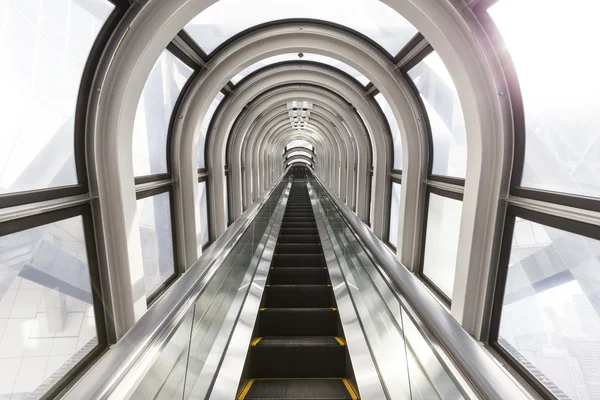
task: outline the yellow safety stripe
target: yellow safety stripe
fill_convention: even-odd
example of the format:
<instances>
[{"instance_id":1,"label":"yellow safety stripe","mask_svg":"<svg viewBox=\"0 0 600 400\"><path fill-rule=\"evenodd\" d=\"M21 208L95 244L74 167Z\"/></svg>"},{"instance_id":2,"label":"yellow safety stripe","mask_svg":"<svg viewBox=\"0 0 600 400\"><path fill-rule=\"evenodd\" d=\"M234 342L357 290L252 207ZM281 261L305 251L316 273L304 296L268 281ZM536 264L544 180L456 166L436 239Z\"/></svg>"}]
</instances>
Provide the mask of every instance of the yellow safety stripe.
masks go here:
<instances>
[{"instance_id":1,"label":"yellow safety stripe","mask_svg":"<svg viewBox=\"0 0 600 400\"><path fill-rule=\"evenodd\" d=\"M254 346L256 346L262 339L262 337L260 337L256 338L256 339L252 341L251 345Z\"/></svg>"},{"instance_id":2,"label":"yellow safety stripe","mask_svg":"<svg viewBox=\"0 0 600 400\"><path fill-rule=\"evenodd\" d=\"M337 311L337 308L330 308L330 310L335 311Z\"/></svg>"},{"instance_id":3,"label":"yellow safety stripe","mask_svg":"<svg viewBox=\"0 0 600 400\"><path fill-rule=\"evenodd\" d=\"M346 345L345 344L344 340L339 337L334 337L335 340L342 346Z\"/></svg>"},{"instance_id":4,"label":"yellow safety stripe","mask_svg":"<svg viewBox=\"0 0 600 400\"><path fill-rule=\"evenodd\" d=\"M348 380L344 378L342 380L352 399L353 400L358 400L358 397Z\"/></svg>"},{"instance_id":5,"label":"yellow safety stripe","mask_svg":"<svg viewBox=\"0 0 600 400\"><path fill-rule=\"evenodd\" d=\"M246 385L238 398L238 400L244 400L246 395L247 395L251 387L254 382L254 379L251 379Z\"/></svg>"}]
</instances>

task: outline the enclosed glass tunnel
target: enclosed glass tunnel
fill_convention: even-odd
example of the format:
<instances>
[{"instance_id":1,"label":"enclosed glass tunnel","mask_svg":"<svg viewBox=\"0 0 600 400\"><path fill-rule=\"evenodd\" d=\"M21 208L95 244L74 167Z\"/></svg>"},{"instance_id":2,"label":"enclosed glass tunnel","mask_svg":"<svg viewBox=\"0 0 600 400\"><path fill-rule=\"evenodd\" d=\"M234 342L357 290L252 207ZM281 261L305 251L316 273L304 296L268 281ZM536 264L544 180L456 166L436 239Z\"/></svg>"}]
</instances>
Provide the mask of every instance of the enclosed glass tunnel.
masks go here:
<instances>
[{"instance_id":1,"label":"enclosed glass tunnel","mask_svg":"<svg viewBox=\"0 0 600 400\"><path fill-rule=\"evenodd\" d=\"M279 0L4 0L0 8L0 399L532 399L600 400L600 52L600 3L596 0L309 0L294 2Z\"/></svg>"}]
</instances>

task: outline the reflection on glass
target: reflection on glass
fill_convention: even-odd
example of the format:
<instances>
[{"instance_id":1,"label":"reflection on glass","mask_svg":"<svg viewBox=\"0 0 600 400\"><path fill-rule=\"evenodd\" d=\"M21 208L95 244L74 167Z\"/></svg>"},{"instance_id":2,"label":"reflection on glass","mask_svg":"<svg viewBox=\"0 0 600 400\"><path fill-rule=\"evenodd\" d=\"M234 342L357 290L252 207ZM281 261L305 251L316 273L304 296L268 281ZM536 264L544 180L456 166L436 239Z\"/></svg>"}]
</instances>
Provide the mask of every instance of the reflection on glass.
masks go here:
<instances>
[{"instance_id":1,"label":"reflection on glass","mask_svg":"<svg viewBox=\"0 0 600 400\"><path fill-rule=\"evenodd\" d=\"M301 18L322 20L342 25L355 30L375 41L391 54L394 55L418 32L410 23L394 10L380 1L372 0L305 0L301 3L292 5L288 2L277 0L258 0L254 1L232 0L221 0L207 8L186 25L185 29L206 53L210 53L227 40L237 34L249 28L266 22L294 18Z\"/></svg>"},{"instance_id":2,"label":"reflection on glass","mask_svg":"<svg viewBox=\"0 0 600 400\"><path fill-rule=\"evenodd\" d=\"M0 65L0 119L1 123L0 168L0 194L4 193L77 184L74 156L74 118L81 76L90 50L99 31L115 6L104 0L70 1L66 0L49 2L14 0L7 0L0 3L0 47L2 54Z\"/></svg>"},{"instance_id":3,"label":"reflection on glass","mask_svg":"<svg viewBox=\"0 0 600 400\"><path fill-rule=\"evenodd\" d=\"M393 246L398 247L398 242L397 244L399 226L400 214L400 204L401 188L401 184L397 183L392 183L391 200L390 212L389 235L389 241Z\"/></svg>"},{"instance_id":4,"label":"reflection on glass","mask_svg":"<svg viewBox=\"0 0 600 400\"><path fill-rule=\"evenodd\" d=\"M402 170L402 143L401 139L399 126L389 104L383 95L380 93L373 97L377 102L381 108L387 120L389 126L391 130L391 134L393 139L394 153L394 160L393 169Z\"/></svg>"},{"instance_id":5,"label":"reflection on glass","mask_svg":"<svg viewBox=\"0 0 600 400\"><path fill-rule=\"evenodd\" d=\"M64 376L84 357L98 345L92 294L82 218L75 217L9 235L0 238L0 398L24 398L39 389L36 399Z\"/></svg>"},{"instance_id":6,"label":"reflection on glass","mask_svg":"<svg viewBox=\"0 0 600 400\"><path fill-rule=\"evenodd\" d=\"M133 167L135 176L149 175L167 172L167 142L168 130L172 111L182 88L193 71L171 53L165 49L151 71L146 82L137 107L134 125L133 140Z\"/></svg>"},{"instance_id":7,"label":"reflection on glass","mask_svg":"<svg viewBox=\"0 0 600 400\"><path fill-rule=\"evenodd\" d=\"M219 92L215 97L213 101L209 107L203 120L201 126L201 130L200 137L198 143L198 168L205 168L205 143L208 130L210 123L215 112L218 106L224 97L223 93Z\"/></svg>"},{"instance_id":8,"label":"reflection on glass","mask_svg":"<svg viewBox=\"0 0 600 400\"><path fill-rule=\"evenodd\" d=\"M430 193L428 214L427 219L424 260L423 261L423 274L449 298L452 299L460 226L462 211L462 201L456 200Z\"/></svg>"},{"instance_id":9,"label":"reflection on glass","mask_svg":"<svg viewBox=\"0 0 600 400\"><path fill-rule=\"evenodd\" d=\"M309 142L305 140L301 139L297 139L299 140L294 140L290 142L286 145L286 149L289 149L297 147L304 147L310 150L313 150L314 146Z\"/></svg>"},{"instance_id":10,"label":"reflection on glass","mask_svg":"<svg viewBox=\"0 0 600 400\"><path fill-rule=\"evenodd\" d=\"M168 192L137 200L136 217L140 238L142 252L145 288L147 297L151 295L166 281L175 273L171 221L170 194Z\"/></svg>"},{"instance_id":11,"label":"reflection on glass","mask_svg":"<svg viewBox=\"0 0 600 400\"><path fill-rule=\"evenodd\" d=\"M466 173L467 153L466 128L462 109L454 83L448 71L437 53L433 52L408 72L419 92L425 106L430 125L433 142L433 174L464 178Z\"/></svg>"},{"instance_id":12,"label":"reflection on glass","mask_svg":"<svg viewBox=\"0 0 600 400\"><path fill-rule=\"evenodd\" d=\"M370 82L368 78L367 78L357 70L345 63L334 58L317 54L308 53L304 53L302 58L298 57L297 53L289 53L266 58L255 63L247 67L231 79L232 83L236 84L245 77L258 70L269 65L281 62L288 61L298 60L315 62L328 65L336 68L346 73L354 78L364 86Z\"/></svg>"},{"instance_id":13,"label":"reflection on glass","mask_svg":"<svg viewBox=\"0 0 600 400\"><path fill-rule=\"evenodd\" d=\"M500 323L499 344L557 397L578 400L600 398L600 241L591 239L522 219L516 219Z\"/></svg>"},{"instance_id":14,"label":"reflection on glass","mask_svg":"<svg viewBox=\"0 0 600 400\"><path fill-rule=\"evenodd\" d=\"M196 224L196 229L197 245L200 250L209 240L208 212L207 199L206 182L198 182L198 188L199 208L197 213Z\"/></svg>"},{"instance_id":15,"label":"reflection on glass","mask_svg":"<svg viewBox=\"0 0 600 400\"><path fill-rule=\"evenodd\" d=\"M600 197L600 109L598 95L600 91L600 54L597 50L600 27L597 18L600 13L600 2L596 0L575 0L565 3L555 0L502 0L490 8L490 13L502 34L515 66L523 99L526 126L525 164L521 186ZM535 19L535 29L531 28ZM557 49L562 55L557 56Z\"/></svg>"}]
</instances>

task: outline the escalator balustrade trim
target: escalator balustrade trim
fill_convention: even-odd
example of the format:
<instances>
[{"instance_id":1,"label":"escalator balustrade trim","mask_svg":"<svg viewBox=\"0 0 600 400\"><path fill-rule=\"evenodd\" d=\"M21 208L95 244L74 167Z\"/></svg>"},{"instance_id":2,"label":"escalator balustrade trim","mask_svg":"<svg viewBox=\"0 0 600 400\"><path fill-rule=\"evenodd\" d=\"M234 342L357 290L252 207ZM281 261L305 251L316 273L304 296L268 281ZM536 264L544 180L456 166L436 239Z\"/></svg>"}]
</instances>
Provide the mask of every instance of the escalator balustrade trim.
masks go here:
<instances>
[{"instance_id":1,"label":"escalator balustrade trim","mask_svg":"<svg viewBox=\"0 0 600 400\"><path fill-rule=\"evenodd\" d=\"M238 393L238 400L310 399L315 400L355 400L359 398L353 382L353 374L347 351L347 347L338 312L317 227L306 184L295 181L292 185L260 307L253 337L250 343L245 370L245 384Z\"/></svg>"}]
</instances>

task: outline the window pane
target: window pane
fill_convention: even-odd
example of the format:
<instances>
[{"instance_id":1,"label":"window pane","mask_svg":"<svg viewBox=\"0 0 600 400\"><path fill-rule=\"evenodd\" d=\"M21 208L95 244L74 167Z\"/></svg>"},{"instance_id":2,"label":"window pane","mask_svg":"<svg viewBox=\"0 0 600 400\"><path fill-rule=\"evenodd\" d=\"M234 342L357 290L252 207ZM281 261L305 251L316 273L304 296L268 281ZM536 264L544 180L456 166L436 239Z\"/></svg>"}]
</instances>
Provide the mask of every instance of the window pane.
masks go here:
<instances>
[{"instance_id":1,"label":"window pane","mask_svg":"<svg viewBox=\"0 0 600 400\"><path fill-rule=\"evenodd\" d=\"M423 264L423 274L430 280L447 296L451 299L452 297L458 247L458 243L462 210L462 202L457 200L452 199L430 193L426 232L425 247L425 252Z\"/></svg>"},{"instance_id":2,"label":"window pane","mask_svg":"<svg viewBox=\"0 0 600 400\"><path fill-rule=\"evenodd\" d=\"M430 125L433 142L433 174L464 178L466 174L467 156L466 128L462 109L455 86L449 73L437 53L433 52L408 72L419 92L425 106Z\"/></svg>"},{"instance_id":3,"label":"window pane","mask_svg":"<svg viewBox=\"0 0 600 400\"><path fill-rule=\"evenodd\" d=\"M168 130L172 112L181 90L193 71L171 53L165 49L155 64L146 82L137 107L134 125L133 140L133 160L134 176L140 176L149 175L167 172L167 142Z\"/></svg>"},{"instance_id":4,"label":"window pane","mask_svg":"<svg viewBox=\"0 0 600 400\"><path fill-rule=\"evenodd\" d=\"M516 219L500 323L499 344L557 397L576 399L600 399L600 307L600 241L591 239L522 219Z\"/></svg>"},{"instance_id":5,"label":"window pane","mask_svg":"<svg viewBox=\"0 0 600 400\"><path fill-rule=\"evenodd\" d=\"M197 245L200 249L207 243L209 242L209 235L208 214L207 199L206 182L198 182L199 208L196 220L196 229Z\"/></svg>"},{"instance_id":6,"label":"window pane","mask_svg":"<svg viewBox=\"0 0 600 400\"><path fill-rule=\"evenodd\" d=\"M393 169L402 170L402 145L400 133L398 124L396 119L387 101L383 95L380 93L374 97L377 102L381 108L386 118L391 130L391 134L393 139L394 151L394 158Z\"/></svg>"},{"instance_id":7,"label":"window pane","mask_svg":"<svg viewBox=\"0 0 600 400\"><path fill-rule=\"evenodd\" d=\"M600 90L600 57L597 50L600 27L597 18L600 13L600 3L596 0L572 0L568 4L555 0L501 0L490 9L490 13L502 33L516 69L524 105L526 129L525 163L521 185L527 187L600 197L600 107L598 97ZM535 29L531 28L535 20Z\"/></svg>"},{"instance_id":8,"label":"window pane","mask_svg":"<svg viewBox=\"0 0 600 400\"><path fill-rule=\"evenodd\" d=\"M394 10L380 1L372 0L305 0L301 3L292 5L288 2L277 0L258 0L254 1L232 0L221 0L206 9L186 25L185 29L198 43L206 53L210 53L229 38L253 26L272 21L294 18L318 19L331 22L354 29L378 43L393 56L418 32L410 23Z\"/></svg>"},{"instance_id":9,"label":"window pane","mask_svg":"<svg viewBox=\"0 0 600 400\"><path fill-rule=\"evenodd\" d=\"M0 238L0 398L24 398L38 388L43 393L69 372L77 363L98 345L92 294L82 218L76 217L8 235Z\"/></svg>"},{"instance_id":10,"label":"window pane","mask_svg":"<svg viewBox=\"0 0 600 400\"><path fill-rule=\"evenodd\" d=\"M223 93L219 92L215 97L208 110L202 122L201 128L201 132L198 144L198 168L205 168L205 150L206 138L208 131L209 126L213 116L218 106L224 97Z\"/></svg>"},{"instance_id":11,"label":"window pane","mask_svg":"<svg viewBox=\"0 0 600 400\"><path fill-rule=\"evenodd\" d=\"M400 204L401 188L401 184L396 183L392 183L391 200L390 212L389 235L389 242L396 247L398 247L397 241L398 237L398 233L400 216Z\"/></svg>"},{"instance_id":12,"label":"window pane","mask_svg":"<svg viewBox=\"0 0 600 400\"><path fill-rule=\"evenodd\" d=\"M139 221L139 232L142 251L144 276L146 295L150 296L167 280L175 273L173 246L173 237L171 225L171 215L170 194L168 192L137 200L136 221Z\"/></svg>"},{"instance_id":13,"label":"window pane","mask_svg":"<svg viewBox=\"0 0 600 400\"><path fill-rule=\"evenodd\" d=\"M327 56L309 53L304 53L303 57L299 58L297 53L289 53L270 57L257 62L247 67L231 79L232 83L236 84L245 77L258 70L266 66L280 62L298 60L316 62L334 67L348 74L360 82L365 87L370 81L356 69L341 61Z\"/></svg>"},{"instance_id":14,"label":"window pane","mask_svg":"<svg viewBox=\"0 0 600 400\"><path fill-rule=\"evenodd\" d=\"M0 160L0 193L13 192L77 184L74 154L74 119L81 76L90 50L100 29L113 9L113 5L104 0L88 0L84 2L69 0L39 2L18 0L9 0L0 2L0 47L2 54L0 65L0 127L1 131Z\"/></svg>"}]
</instances>

